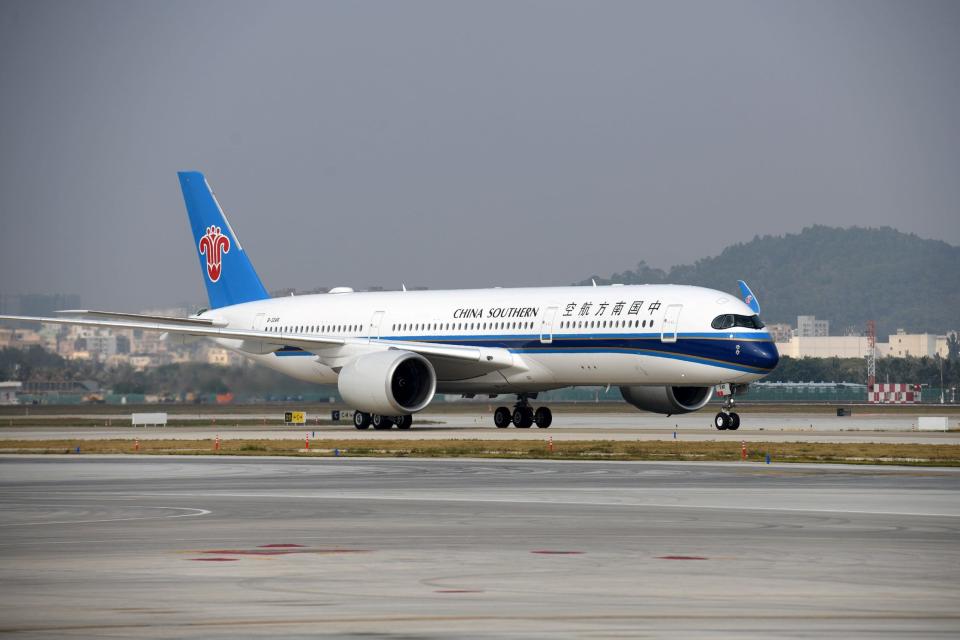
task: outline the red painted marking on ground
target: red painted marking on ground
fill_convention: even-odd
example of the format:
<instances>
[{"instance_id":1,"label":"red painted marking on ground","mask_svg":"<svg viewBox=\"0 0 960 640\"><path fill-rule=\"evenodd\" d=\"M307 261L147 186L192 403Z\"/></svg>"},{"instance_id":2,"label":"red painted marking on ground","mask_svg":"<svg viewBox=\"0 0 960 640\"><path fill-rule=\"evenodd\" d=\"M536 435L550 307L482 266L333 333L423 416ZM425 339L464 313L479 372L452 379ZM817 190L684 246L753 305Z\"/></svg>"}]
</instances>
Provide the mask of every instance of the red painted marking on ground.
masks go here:
<instances>
[{"instance_id":1,"label":"red painted marking on ground","mask_svg":"<svg viewBox=\"0 0 960 640\"><path fill-rule=\"evenodd\" d=\"M675 560L707 560L707 557L695 556L666 555L668 556L659 556L658 559Z\"/></svg>"},{"instance_id":2,"label":"red painted marking on ground","mask_svg":"<svg viewBox=\"0 0 960 640\"><path fill-rule=\"evenodd\" d=\"M458 594L463 593L483 593L483 590L459 589L442 589L440 590L435 590L435 593Z\"/></svg>"},{"instance_id":3,"label":"red painted marking on ground","mask_svg":"<svg viewBox=\"0 0 960 640\"><path fill-rule=\"evenodd\" d=\"M201 558L189 558L189 560L196 561L219 562L224 562L237 561L240 559L236 558L214 557L211 558L203 557Z\"/></svg>"},{"instance_id":4,"label":"red painted marking on ground","mask_svg":"<svg viewBox=\"0 0 960 640\"><path fill-rule=\"evenodd\" d=\"M278 543L276 544L271 544L259 545L258 548L301 548L305 545L286 543Z\"/></svg>"},{"instance_id":5,"label":"red painted marking on ground","mask_svg":"<svg viewBox=\"0 0 960 640\"><path fill-rule=\"evenodd\" d=\"M582 551L558 550L533 550L530 552L534 554L553 555L580 555L586 553Z\"/></svg>"},{"instance_id":6,"label":"red painted marking on ground","mask_svg":"<svg viewBox=\"0 0 960 640\"><path fill-rule=\"evenodd\" d=\"M228 549L210 550L201 551L201 553L223 555L241 555L266 556L296 554L333 554L366 553L370 550L356 549L311 549L305 548L285 549L269 549L257 548L255 549L240 549L232 550Z\"/></svg>"}]
</instances>

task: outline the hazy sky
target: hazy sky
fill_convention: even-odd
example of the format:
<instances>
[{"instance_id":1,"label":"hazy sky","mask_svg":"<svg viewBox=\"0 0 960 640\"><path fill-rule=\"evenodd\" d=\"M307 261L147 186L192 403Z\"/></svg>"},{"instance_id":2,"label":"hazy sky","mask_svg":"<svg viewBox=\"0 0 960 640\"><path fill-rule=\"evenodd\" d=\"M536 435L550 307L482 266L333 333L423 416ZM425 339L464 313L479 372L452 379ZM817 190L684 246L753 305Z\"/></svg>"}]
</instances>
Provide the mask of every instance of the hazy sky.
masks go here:
<instances>
[{"instance_id":1,"label":"hazy sky","mask_svg":"<svg viewBox=\"0 0 960 640\"><path fill-rule=\"evenodd\" d=\"M206 299L175 172L187 168L205 172L267 287L424 285L430 288L559 284L633 267L641 259L659 268L689 262L759 234L794 232L811 224L889 226L960 245L960 3L919 1L685 2L12 2L0 0L0 292L79 292L86 307L128 309Z\"/></svg>"}]
</instances>

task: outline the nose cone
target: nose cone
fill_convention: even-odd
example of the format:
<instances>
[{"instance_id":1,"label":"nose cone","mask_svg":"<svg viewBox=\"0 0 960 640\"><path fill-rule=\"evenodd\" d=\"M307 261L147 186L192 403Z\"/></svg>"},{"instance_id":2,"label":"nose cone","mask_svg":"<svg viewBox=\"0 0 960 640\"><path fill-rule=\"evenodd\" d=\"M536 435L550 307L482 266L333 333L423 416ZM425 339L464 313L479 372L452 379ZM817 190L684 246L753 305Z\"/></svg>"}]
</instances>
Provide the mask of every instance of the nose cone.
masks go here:
<instances>
[{"instance_id":1,"label":"nose cone","mask_svg":"<svg viewBox=\"0 0 960 640\"><path fill-rule=\"evenodd\" d=\"M754 366L772 371L778 364L780 357L779 353L773 341L766 341L753 343L752 353Z\"/></svg>"}]
</instances>

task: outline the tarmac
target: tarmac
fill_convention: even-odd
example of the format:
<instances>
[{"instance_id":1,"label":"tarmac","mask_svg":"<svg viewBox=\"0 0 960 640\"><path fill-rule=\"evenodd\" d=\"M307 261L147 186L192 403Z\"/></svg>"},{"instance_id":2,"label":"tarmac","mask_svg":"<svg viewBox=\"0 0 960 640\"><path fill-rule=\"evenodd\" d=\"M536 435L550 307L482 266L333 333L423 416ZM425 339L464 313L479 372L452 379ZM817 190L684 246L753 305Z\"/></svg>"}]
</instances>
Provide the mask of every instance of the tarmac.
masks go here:
<instances>
[{"instance_id":1,"label":"tarmac","mask_svg":"<svg viewBox=\"0 0 960 640\"><path fill-rule=\"evenodd\" d=\"M670 416L628 412L599 413L566 411L555 413L553 425L548 429L495 429L490 414L485 411L450 413L432 412L415 416L413 428L408 431L392 430L380 432L370 429L358 432L348 418L334 425L309 424L317 417L312 415L304 426L283 426L281 414L191 415L171 415L171 420L207 419L210 425L182 427L131 427L129 420L111 416L95 416L104 426L17 426L17 418L0 419L0 442L4 439L97 439L120 438L162 439L168 438L197 439L220 437L226 439L299 439L308 431L316 438L357 439L385 438L396 439L544 439L548 434L555 440L660 440L671 439L702 440L847 442L924 443L960 444L960 415L948 414L949 432L916 431L919 415L939 415L935 406L903 415L861 412L843 417L820 413L774 413L741 411L741 428L737 431L718 431L712 426L713 411ZM239 421L262 421L261 425L235 425ZM71 416L50 416L59 420Z\"/></svg>"},{"instance_id":2,"label":"tarmac","mask_svg":"<svg viewBox=\"0 0 960 640\"><path fill-rule=\"evenodd\" d=\"M116 637L120 638L353 637L389 638L852 637L958 637L960 623L960 469L809 465L481 460L209 458L204 457L0 456L0 632L31 638Z\"/></svg>"}]
</instances>

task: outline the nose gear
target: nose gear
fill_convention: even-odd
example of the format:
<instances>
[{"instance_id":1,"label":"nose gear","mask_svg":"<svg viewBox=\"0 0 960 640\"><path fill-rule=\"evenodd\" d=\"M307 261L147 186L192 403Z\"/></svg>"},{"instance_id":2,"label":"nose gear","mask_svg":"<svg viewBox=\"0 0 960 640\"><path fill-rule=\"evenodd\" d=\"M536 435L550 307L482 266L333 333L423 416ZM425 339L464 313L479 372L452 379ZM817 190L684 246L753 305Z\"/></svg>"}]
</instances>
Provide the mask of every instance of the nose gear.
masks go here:
<instances>
[{"instance_id":1,"label":"nose gear","mask_svg":"<svg viewBox=\"0 0 960 640\"><path fill-rule=\"evenodd\" d=\"M714 426L719 430L737 430L740 425L740 418L739 414L733 411L736 405L735 396L736 392L741 388L745 389L748 385L730 385L730 393L725 398L721 407L721 411L717 413L714 419Z\"/></svg>"}]
</instances>

